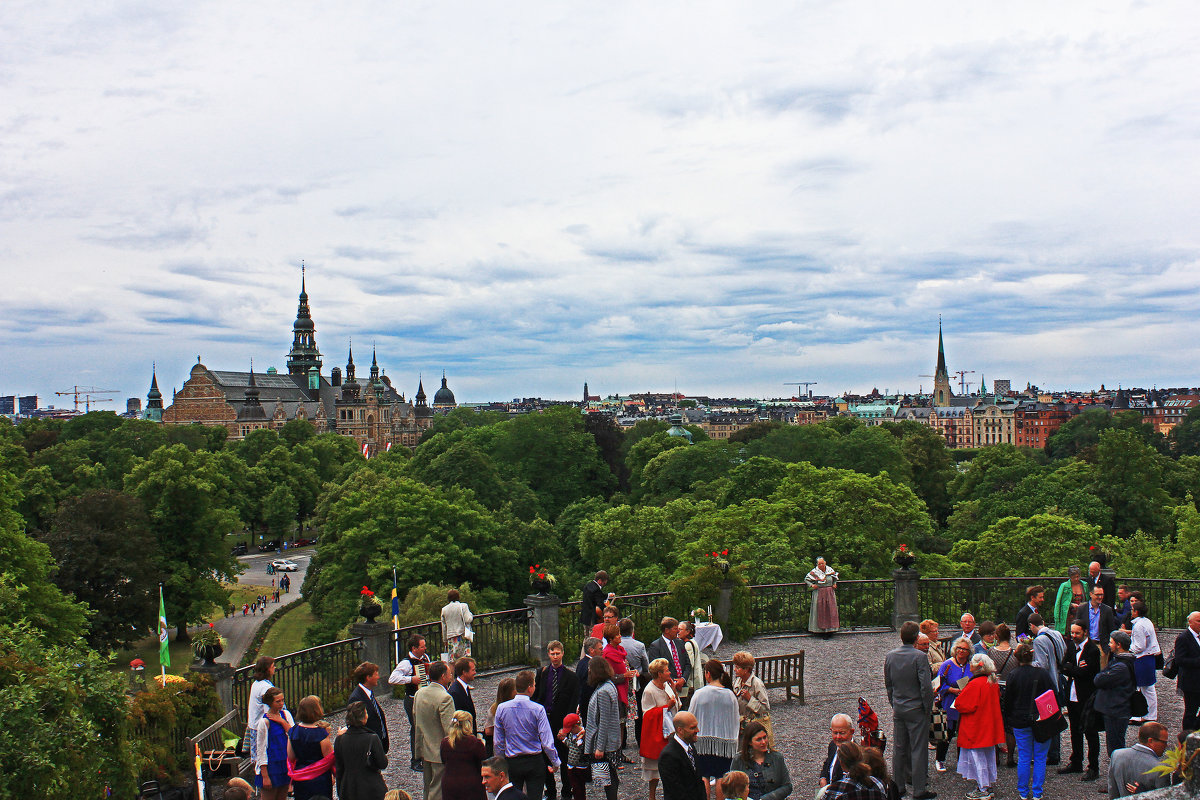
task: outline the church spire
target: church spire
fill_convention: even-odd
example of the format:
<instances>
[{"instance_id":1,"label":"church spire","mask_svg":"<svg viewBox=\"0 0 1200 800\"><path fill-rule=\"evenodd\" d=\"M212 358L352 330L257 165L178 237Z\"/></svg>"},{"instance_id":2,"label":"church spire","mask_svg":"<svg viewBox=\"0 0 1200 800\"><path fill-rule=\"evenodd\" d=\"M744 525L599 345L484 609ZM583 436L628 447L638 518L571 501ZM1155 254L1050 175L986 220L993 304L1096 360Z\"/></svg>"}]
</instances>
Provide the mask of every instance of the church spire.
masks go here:
<instances>
[{"instance_id":1,"label":"church spire","mask_svg":"<svg viewBox=\"0 0 1200 800\"><path fill-rule=\"evenodd\" d=\"M949 375L945 360L941 318L939 314L938 354L934 385L934 405L940 407L949 406L952 397L952 393Z\"/></svg>"},{"instance_id":2,"label":"church spire","mask_svg":"<svg viewBox=\"0 0 1200 800\"><path fill-rule=\"evenodd\" d=\"M307 385L309 371L313 366L319 371L323 362L315 341L315 327L311 317L306 289L305 267L302 262L302 287L299 295L297 316L293 328L293 343L287 358L287 366L289 374L305 381L303 385Z\"/></svg>"},{"instance_id":3,"label":"church spire","mask_svg":"<svg viewBox=\"0 0 1200 800\"><path fill-rule=\"evenodd\" d=\"M947 380L949 378L945 360L941 317L939 316L938 354L937 365L935 372L935 377L946 376Z\"/></svg>"},{"instance_id":4,"label":"church spire","mask_svg":"<svg viewBox=\"0 0 1200 800\"><path fill-rule=\"evenodd\" d=\"M158 422L162 422L163 405L162 394L157 384L156 373L156 364L152 362L152 379L151 386L147 395L147 405L142 417L143 419Z\"/></svg>"}]
</instances>

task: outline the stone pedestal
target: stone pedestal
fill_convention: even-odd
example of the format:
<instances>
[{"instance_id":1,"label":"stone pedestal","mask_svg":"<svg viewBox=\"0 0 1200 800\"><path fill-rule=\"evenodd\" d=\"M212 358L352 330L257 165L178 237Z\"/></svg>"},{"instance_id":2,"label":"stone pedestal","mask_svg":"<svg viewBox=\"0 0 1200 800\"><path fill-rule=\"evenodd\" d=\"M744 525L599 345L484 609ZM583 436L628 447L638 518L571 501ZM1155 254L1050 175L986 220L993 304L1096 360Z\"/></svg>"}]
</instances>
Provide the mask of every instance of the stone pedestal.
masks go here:
<instances>
[{"instance_id":1,"label":"stone pedestal","mask_svg":"<svg viewBox=\"0 0 1200 800\"><path fill-rule=\"evenodd\" d=\"M210 664L196 663L190 666L189 671L194 674L207 676L212 679L223 707L228 711L234 710L233 705L232 678L235 670L231 665L223 662L214 662Z\"/></svg>"},{"instance_id":2,"label":"stone pedestal","mask_svg":"<svg viewBox=\"0 0 1200 800\"><path fill-rule=\"evenodd\" d=\"M892 575L894 583L894 606L891 623L893 629L898 630L905 621L920 622L918 587L919 573L916 569L909 568L892 570Z\"/></svg>"},{"instance_id":3,"label":"stone pedestal","mask_svg":"<svg viewBox=\"0 0 1200 800\"><path fill-rule=\"evenodd\" d=\"M546 595L530 595L525 598L525 604L529 610L528 624L529 628L529 658L540 666L550 665L547 650L547 643L560 639L560 598L552 594Z\"/></svg>"},{"instance_id":4,"label":"stone pedestal","mask_svg":"<svg viewBox=\"0 0 1200 800\"><path fill-rule=\"evenodd\" d=\"M349 627L351 637L361 637L362 641L359 654L361 661L374 663L380 666L381 678L374 693L385 696L391 693L391 685L386 681L391 669L393 650L391 643L392 626L385 622L356 622Z\"/></svg>"},{"instance_id":5,"label":"stone pedestal","mask_svg":"<svg viewBox=\"0 0 1200 800\"><path fill-rule=\"evenodd\" d=\"M713 619L720 624L724 630L728 629L730 615L732 602L732 591L734 584L732 580L725 578L720 585L717 602L713 610Z\"/></svg>"}]
</instances>

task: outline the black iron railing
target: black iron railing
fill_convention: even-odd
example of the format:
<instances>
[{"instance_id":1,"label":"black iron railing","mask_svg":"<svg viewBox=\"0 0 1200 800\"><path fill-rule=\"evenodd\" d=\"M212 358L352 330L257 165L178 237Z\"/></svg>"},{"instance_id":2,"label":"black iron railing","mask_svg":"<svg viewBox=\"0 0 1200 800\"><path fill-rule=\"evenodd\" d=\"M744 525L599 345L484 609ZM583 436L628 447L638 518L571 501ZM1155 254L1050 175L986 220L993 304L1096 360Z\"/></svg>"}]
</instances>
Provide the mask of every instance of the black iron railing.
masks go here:
<instances>
[{"instance_id":1,"label":"black iron railing","mask_svg":"<svg viewBox=\"0 0 1200 800\"><path fill-rule=\"evenodd\" d=\"M529 651L529 608L475 614L472 624L474 639L471 650L478 670L487 670L533 663Z\"/></svg>"},{"instance_id":2,"label":"black iron railing","mask_svg":"<svg viewBox=\"0 0 1200 800\"><path fill-rule=\"evenodd\" d=\"M1054 603L1058 586L1065 579L1061 577L1004 577L1000 578L921 578L918 585L919 614L922 619L932 619L944 624L956 626L963 614L971 613L978 623L985 620L1013 623L1019 610L1027 601L1026 593L1029 586L1042 585L1046 593L1040 612L1048 624L1054 624Z\"/></svg>"},{"instance_id":3,"label":"black iron railing","mask_svg":"<svg viewBox=\"0 0 1200 800\"><path fill-rule=\"evenodd\" d=\"M754 634L808 631L812 590L804 583L751 586L751 623ZM840 624L842 628L869 628L890 626L894 595L893 580L840 580L836 587Z\"/></svg>"},{"instance_id":4,"label":"black iron railing","mask_svg":"<svg viewBox=\"0 0 1200 800\"><path fill-rule=\"evenodd\" d=\"M344 707L351 690L352 672L361 661L360 649L362 639L351 638L276 657L275 672L272 683L283 690L289 706L294 708L301 698L312 694L320 697L325 711L329 713ZM234 709L246 709L251 685L254 681L253 666L236 669L232 679Z\"/></svg>"},{"instance_id":5,"label":"black iron railing","mask_svg":"<svg viewBox=\"0 0 1200 800\"><path fill-rule=\"evenodd\" d=\"M1130 589L1142 592L1147 608L1147 617L1160 629L1181 629L1186 627L1188 614L1200 609L1200 580L1145 579L1118 581L1118 585L1127 583Z\"/></svg>"}]
</instances>

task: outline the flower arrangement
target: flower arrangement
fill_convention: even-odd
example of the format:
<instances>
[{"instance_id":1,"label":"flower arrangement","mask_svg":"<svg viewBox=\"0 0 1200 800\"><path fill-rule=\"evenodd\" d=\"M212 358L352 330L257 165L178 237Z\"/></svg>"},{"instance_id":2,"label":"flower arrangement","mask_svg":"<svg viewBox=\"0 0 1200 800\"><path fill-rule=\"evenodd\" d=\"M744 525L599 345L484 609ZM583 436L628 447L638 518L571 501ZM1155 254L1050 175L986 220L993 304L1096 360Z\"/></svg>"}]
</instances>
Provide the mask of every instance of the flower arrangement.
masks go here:
<instances>
[{"instance_id":1,"label":"flower arrangement","mask_svg":"<svg viewBox=\"0 0 1200 800\"><path fill-rule=\"evenodd\" d=\"M556 577L547 571L542 570L540 564L530 565L529 572L529 581L531 584L540 583L545 583L551 586L555 586L557 581Z\"/></svg>"},{"instance_id":2,"label":"flower arrangement","mask_svg":"<svg viewBox=\"0 0 1200 800\"><path fill-rule=\"evenodd\" d=\"M193 634L191 643L194 653L199 657L203 657L203 652L213 647L224 648L225 642L213 624L210 622L207 628L203 628L198 632Z\"/></svg>"},{"instance_id":3,"label":"flower arrangement","mask_svg":"<svg viewBox=\"0 0 1200 800\"><path fill-rule=\"evenodd\" d=\"M728 548L718 551L713 551L707 555L714 560L714 565L723 573L728 573L730 567L730 563L727 558L730 552Z\"/></svg>"},{"instance_id":4,"label":"flower arrangement","mask_svg":"<svg viewBox=\"0 0 1200 800\"><path fill-rule=\"evenodd\" d=\"M893 561L898 564L901 568L906 569L915 563L916 559L915 555L906 543L902 543L897 546L893 553Z\"/></svg>"},{"instance_id":5,"label":"flower arrangement","mask_svg":"<svg viewBox=\"0 0 1200 800\"><path fill-rule=\"evenodd\" d=\"M360 591L361 605L363 607L382 607L382 603L375 594L369 587L364 585Z\"/></svg>"},{"instance_id":6,"label":"flower arrangement","mask_svg":"<svg viewBox=\"0 0 1200 800\"><path fill-rule=\"evenodd\" d=\"M130 668L133 670L144 670L145 666L145 662L139 658L134 658L130 663Z\"/></svg>"}]
</instances>

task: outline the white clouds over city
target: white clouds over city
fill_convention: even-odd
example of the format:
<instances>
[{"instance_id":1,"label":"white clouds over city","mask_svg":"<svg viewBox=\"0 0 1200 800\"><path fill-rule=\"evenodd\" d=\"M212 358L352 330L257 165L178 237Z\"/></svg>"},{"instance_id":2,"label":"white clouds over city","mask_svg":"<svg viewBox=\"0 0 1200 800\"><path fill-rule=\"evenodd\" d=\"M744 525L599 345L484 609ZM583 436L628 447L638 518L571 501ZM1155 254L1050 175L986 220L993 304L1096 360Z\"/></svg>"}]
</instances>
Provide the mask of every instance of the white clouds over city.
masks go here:
<instances>
[{"instance_id":1,"label":"white clouds over city","mask_svg":"<svg viewBox=\"0 0 1200 800\"><path fill-rule=\"evenodd\" d=\"M48 393L85 383L143 395L154 360L165 392L181 383L198 354L213 368L284 366L303 258L325 368L344 362L347 343L378 348L380 362L403 391L446 369L459 400L578 396L585 378L594 392L652 390L778 396L788 380L819 380L816 391L929 388L939 313L945 321L949 367L1055 388L1116 384L1196 385L1199 301L1200 12L1191 4L709 3L113 3L6 2L0 34L0 334L0 393Z\"/></svg>"}]
</instances>

